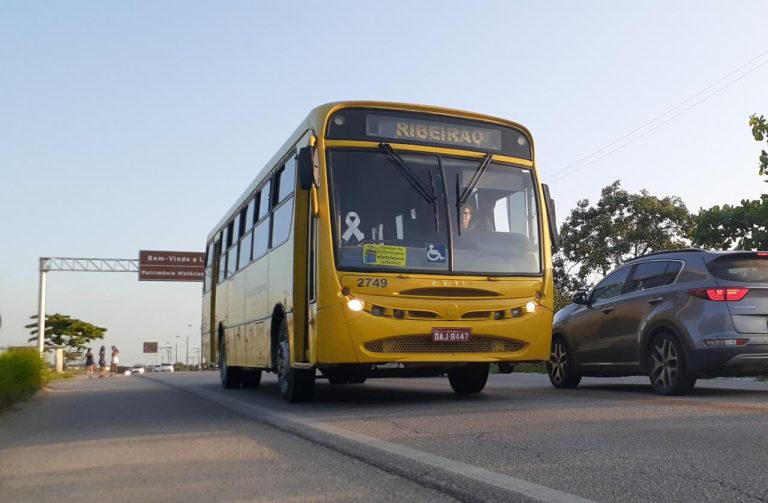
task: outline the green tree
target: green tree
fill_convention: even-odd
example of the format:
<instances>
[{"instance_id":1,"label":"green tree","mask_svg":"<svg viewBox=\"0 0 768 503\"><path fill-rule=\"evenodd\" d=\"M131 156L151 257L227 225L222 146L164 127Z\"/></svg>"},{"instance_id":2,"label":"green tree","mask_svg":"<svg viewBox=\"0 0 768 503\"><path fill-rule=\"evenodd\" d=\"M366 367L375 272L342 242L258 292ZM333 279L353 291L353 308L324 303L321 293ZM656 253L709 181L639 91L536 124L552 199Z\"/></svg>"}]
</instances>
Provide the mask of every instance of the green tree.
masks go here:
<instances>
[{"instance_id":1,"label":"green tree","mask_svg":"<svg viewBox=\"0 0 768 503\"><path fill-rule=\"evenodd\" d=\"M694 244L707 249L726 250L736 249L749 250L768 250L768 194L763 194L759 200L741 200L741 206L724 205L701 210L695 220L696 224L691 233L691 238Z\"/></svg>"},{"instance_id":2,"label":"green tree","mask_svg":"<svg viewBox=\"0 0 768 503\"><path fill-rule=\"evenodd\" d=\"M755 113L749 118L749 124L752 129L752 133L755 140L762 143L768 136L768 123L762 114L759 118ZM768 176L768 153L763 149L759 158L760 163L759 166L759 176ZM768 182L768 178L764 181Z\"/></svg>"},{"instance_id":3,"label":"green tree","mask_svg":"<svg viewBox=\"0 0 768 503\"><path fill-rule=\"evenodd\" d=\"M585 289L624 261L652 252L687 247L687 236L694 220L682 200L676 196L658 197L651 195L645 190L632 194L622 188L618 180L602 189L600 199L594 207L586 199L579 201L562 226L560 232L561 242L555 260L555 284L560 296L567 299L576 291Z\"/></svg>"},{"instance_id":4,"label":"green tree","mask_svg":"<svg viewBox=\"0 0 768 503\"><path fill-rule=\"evenodd\" d=\"M107 330L106 328L99 327L78 319L74 319L67 315L57 313L52 315L46 315L46 323L44 339L46 343L70 348L70 352L65 352L68 359L74 358L74 354L78 354L83 351L92 340L103 339ZM38 329L38 324L36 322L25 326L34 337L28 340L33 341L37 339ZM38 315L34 315L29 318L36 320L38 319Z\"/></svg>"},{"instance_id":5,"label":"green tree","mask_svg":"<svg viewBox=\"0 0 768 503\"><path fill-rule=\"evenodd\" d=\"M700 210L695 220L696 225L691 233L691 239L696 246L712 249L723 250L739 249L746 250L768 249L768 194L762 194L761 198L756 200L742 200L740 206L723 205ZM764 117L753 114L749 120L753 136L756 141L763 142L768 136L768 123ZM763 149L759 159L759 176L768 176L768 153Z\"/></svg>"}]
</instances>

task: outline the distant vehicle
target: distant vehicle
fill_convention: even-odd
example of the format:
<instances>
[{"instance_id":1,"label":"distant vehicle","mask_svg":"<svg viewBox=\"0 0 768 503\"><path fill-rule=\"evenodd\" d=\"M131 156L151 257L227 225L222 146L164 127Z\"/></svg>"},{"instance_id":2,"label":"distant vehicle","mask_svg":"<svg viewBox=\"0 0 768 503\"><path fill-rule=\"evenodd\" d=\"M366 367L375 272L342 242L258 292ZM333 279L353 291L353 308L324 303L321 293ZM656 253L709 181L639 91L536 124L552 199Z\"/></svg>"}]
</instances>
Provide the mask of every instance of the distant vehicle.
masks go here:
<instances>
[{"instance_id":1,"label":"distant vehicle","mask_svg":"<svg viewBox=\"0 0 768 503\"><path fill-rule=\"evenodd\" d=\"M131 373L136 374L141 374L145 373L146 369L143 365L138 364L136 365L135 365L129 369Z\"/></svg>"},{"instance_id":2,"label":"distant vehicle","mask_svg":"<svg viewBox=\"0 0 768 503\"><path fill-rule=\"evenodd\" d=\"M635 259L613 271L589 292L579 292L574 295L572 304L559 311L554 320L551 357L547 365L551 382L557 388L572 388L578 385L582 376L606 377L632 375L648 375L654 389L662 395L682 395L691 391L697 379L724 376L751 376L768 374L768 252L713 252L689 249L652 254Z\"/></svg>"},{"instance_id":3,"label":"distant vehicle","mask_svg":"<svg viewBox=\"0 0 768 503\"><path fill-rule=\"evenodd\" d=\"M163 363L154 368L154 372L174 372L174 369L173 364L169 363Z\"/></svg>"}]
</instances>

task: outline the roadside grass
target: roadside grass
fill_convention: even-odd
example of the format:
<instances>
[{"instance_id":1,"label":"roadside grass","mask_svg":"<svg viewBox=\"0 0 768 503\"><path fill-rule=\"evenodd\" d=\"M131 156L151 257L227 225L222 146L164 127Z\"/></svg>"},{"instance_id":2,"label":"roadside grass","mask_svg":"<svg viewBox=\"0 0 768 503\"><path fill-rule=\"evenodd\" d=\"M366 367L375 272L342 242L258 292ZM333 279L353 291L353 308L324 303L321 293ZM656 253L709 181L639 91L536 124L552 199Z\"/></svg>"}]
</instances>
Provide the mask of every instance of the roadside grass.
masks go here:
<instances>
[{"instance_id":1,"label":"roadside grass","mask_svg":"<svg viewBox=\"0 0 768 503\"><path fill-rule=\"evenodd\" d=\"M14 349L0 355L0 412L5 411L17 402L22 401L36 393L42 386L54 377L48 369L47 363L42 359L35 348L29 349Z\"/></svg>"}]
</instances>

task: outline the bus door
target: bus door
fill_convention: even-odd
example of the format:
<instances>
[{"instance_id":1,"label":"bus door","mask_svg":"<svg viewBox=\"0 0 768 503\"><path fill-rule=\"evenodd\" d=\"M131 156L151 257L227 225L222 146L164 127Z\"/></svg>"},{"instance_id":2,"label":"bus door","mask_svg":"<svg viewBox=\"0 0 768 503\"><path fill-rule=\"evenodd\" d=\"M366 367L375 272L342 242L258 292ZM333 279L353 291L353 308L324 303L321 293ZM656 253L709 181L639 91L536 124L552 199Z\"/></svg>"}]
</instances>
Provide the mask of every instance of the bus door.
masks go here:
<instances>
[{"instance_id":1,"label":"bus door","mask_svg":"<svg viewBox=\"0 0 768 503\"><path fill-rule=\"evenodd\" d=\"M221 253L221 241L218 237L208 249L209 256L208 260L210 263L211 273L210 282L211 280L208 314L209 321L208 326L208 333L203 335L210 343L208 355L203 355L208 359L208 363L216 363L218 356L218 329L216 321L216 292L219 281L219 276L220 264L219 257Z\"/></svg>"},{"instance_id":2,"label":"bus door","mask_svg":"<svg viewBox=\"0 0 768 503\"><path fill-rule=\"evenodd\" d=\"M303 363L309 366L310 358L310 342L314 326L313 322L317 312L315 279L316 275L317 209L317 194L312 173L312 147L304 147L299 150L297 166L297 187L295 198L294 276L294 337L292 342L291 355L293 366L301 369Z\"/></svg>"}]
</instances>

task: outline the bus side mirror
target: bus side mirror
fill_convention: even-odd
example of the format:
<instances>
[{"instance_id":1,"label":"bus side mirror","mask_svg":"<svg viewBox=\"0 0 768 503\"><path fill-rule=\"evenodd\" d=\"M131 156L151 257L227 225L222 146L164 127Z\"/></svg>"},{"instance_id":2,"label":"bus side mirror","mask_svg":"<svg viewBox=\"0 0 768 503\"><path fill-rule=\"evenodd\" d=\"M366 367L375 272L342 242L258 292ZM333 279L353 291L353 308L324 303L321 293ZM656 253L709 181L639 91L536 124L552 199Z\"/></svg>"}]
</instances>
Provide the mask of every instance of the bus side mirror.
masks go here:
<instances>
[{"instance_id":1,"label":"bus side mirror","mask_svg":"<svg viewBox=\"0 0 768 503\"><path fill-rule=\"evenodd\" d=\"M551 198L549 188L547 184L542 184L542 187L544 195L547 212L547 217L551 240L552 245L554 248L558 247L560 242L556 219L555 206L554 200Z\"/></svg>"},{"instance_id":2,"label":"bus side mirror","mask_svg":"<svg viewBox=\"0 0 768 503\"><path fill-rule=\"evenodd\" d=\"M304 147L299 149L297 166L299 185L302 190L310 190L312 187L314 179L313 165L312 152L311 147Z\"/></svg>"}]
</instances>

